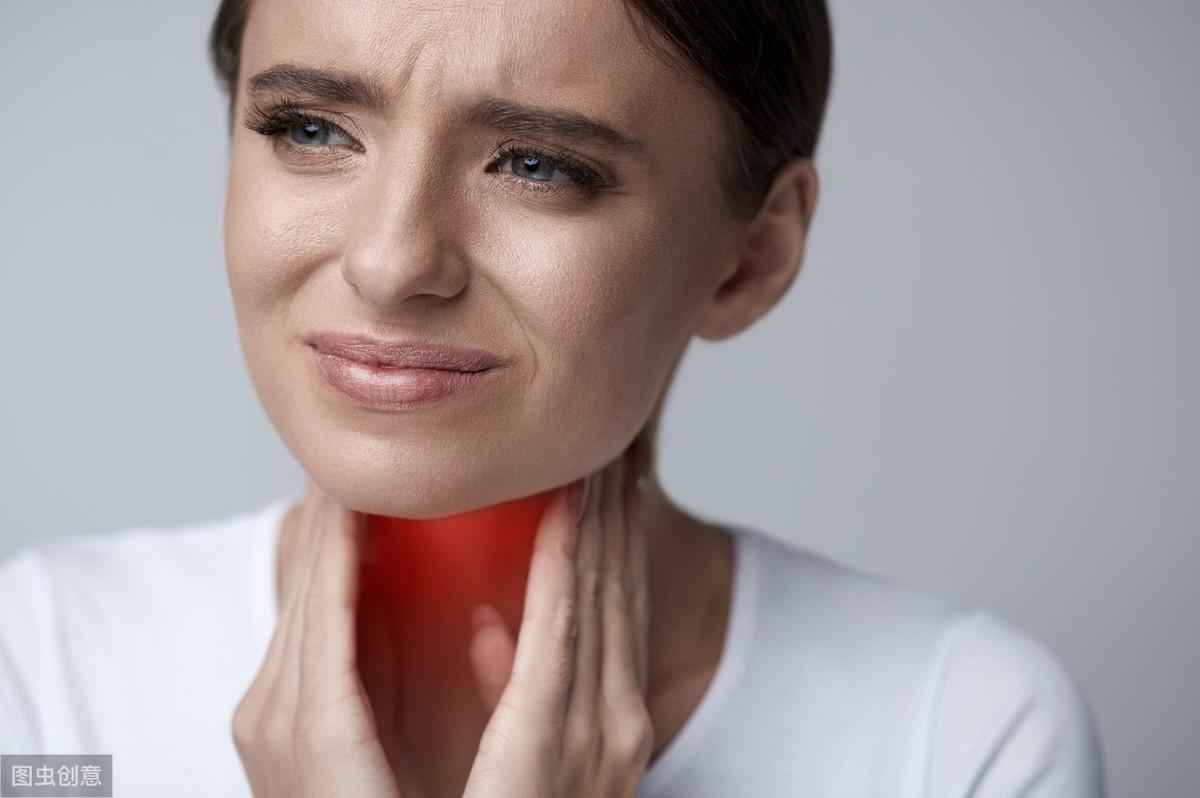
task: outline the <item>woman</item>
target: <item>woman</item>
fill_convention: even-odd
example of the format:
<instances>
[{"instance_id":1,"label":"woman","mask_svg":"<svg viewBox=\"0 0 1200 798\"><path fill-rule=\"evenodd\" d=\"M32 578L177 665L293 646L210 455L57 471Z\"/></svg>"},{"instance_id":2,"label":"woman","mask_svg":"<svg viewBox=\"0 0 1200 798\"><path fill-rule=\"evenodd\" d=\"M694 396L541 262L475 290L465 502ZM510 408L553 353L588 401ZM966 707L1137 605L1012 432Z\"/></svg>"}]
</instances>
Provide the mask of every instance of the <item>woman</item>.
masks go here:
<instances>
[{"instance_id":1,"label":"woman","mask_svg":"<svg viewBox=\"0 0 1200 798\"><path fill-rule=\"evenodd\" d=\"M0 574L6 598L0 644L0 740L6 752L112 751L119 795L588 796L1095 796L1103 793L1099 748L1084 698L1055 656L1033 638L989 613L857 572L743 526L707 522L673 503L654 478L654 433L675 370L694 335L715 342L744 330L776 305L798 274L818 195L814 156L830 80L831 41L824 3L504 0L489 4L224 0L210 34L213 59L229 98L231 140L225 225L226 263L245 360L259 400L310 479L303 497L280 499L254 513L190 527L48 542L9 558Z\"/></svg>"}]
</instances>

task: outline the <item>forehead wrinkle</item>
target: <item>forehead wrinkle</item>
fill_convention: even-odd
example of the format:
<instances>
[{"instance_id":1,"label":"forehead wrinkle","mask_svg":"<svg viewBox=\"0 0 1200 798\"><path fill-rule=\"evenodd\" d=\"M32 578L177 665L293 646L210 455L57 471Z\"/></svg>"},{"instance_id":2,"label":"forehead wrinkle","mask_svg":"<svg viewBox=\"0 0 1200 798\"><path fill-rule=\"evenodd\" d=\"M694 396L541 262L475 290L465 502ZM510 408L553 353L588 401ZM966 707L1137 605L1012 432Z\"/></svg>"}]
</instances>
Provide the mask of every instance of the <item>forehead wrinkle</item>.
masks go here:
<instances>
[{"instance_id":1,"label":"forehead wrinkle","mask_svg":"<svg viewBox=\"0 0 1200 798\"><path fill-rule=\"evenodd\" d=\"M658 151L658 140L706 137L709 131L696 131L696 114L682 102L694 92L685 78L664 67L646 46L620 5L582 0L563 5L532 2L527 5L396 3L385 0L368 0L368 12L355 11L362 2L319 5L301 0L285 6L277 0L257 0L253 6L260 12L268 8L269 22L260 18L259 38L268 54L302 63L336 66L337 70L373 80L375 87L362 98L378 105L382 99L388 117L406 117L404 108L425 107L461 123L461 109L485 98L497 98L517 104L593 117ZM330 7L343 9L332 16Z\"/></svg>"},{"instance_id":2,"label":"forehead wrinkle","mask_svg":"<svg viewBox=\"0 0 1200 798\"><path fill-rule=\"evenodd\" d=\"M540 133L599 144L617 152L646 154L648 142L643 139L646 114L653 112L651 82L654 66L624 15L598 20L596 11L583 16L573 8L571 14L542 14L539 26L518 14L505 14L487 40L493 44L465 54L483 80L461 92L457 110L468 123L483 124L515 132ZM611 30L620 39L601 48L595 45L611 39L604 32Z\"/></svg>"},{"instance_id":3,"label":"forehead wrinkle","mask_svg":"<svg viewBox=\"0 0 1200 798\"><path fill-rule=\"evenodd\" d=\"M461 67L472 63L509 88L521 77L535 76L539 84L569 86L596 77L597 58L623 72L642 59L640 40L621 4L608 0L572 0L568 2L484 3L449 0L396 2L385 0L253 0L248 25L276 55L270 62L302 61L332 65L361 75L374 74L392 94L403 90L417 69L427 69L430 51L439 52L439 73L456 59Z\"/></svg>"}]
</instances>

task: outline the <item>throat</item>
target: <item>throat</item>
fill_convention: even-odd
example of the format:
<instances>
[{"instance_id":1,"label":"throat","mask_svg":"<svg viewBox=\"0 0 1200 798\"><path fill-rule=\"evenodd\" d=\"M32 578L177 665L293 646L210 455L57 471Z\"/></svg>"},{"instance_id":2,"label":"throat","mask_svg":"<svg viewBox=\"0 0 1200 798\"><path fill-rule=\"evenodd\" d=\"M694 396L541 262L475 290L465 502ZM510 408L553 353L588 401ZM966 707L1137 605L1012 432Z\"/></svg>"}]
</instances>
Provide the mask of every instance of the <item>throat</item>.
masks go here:
<instances>
[{"instance_id":1,"label":"throat","mask_svg":"<svg viewBox=\"0 0 1200 798\"><path fill-rule=\"evenodd\" d=\"M486 602L508 619L520 617L536 529L553 491L527 498L439 519L407 519L370 515L360 571L364 593L383 603L408 642L402 649L412 666L427 658L440 663L444 654L461 655L460 644L471 638L470 618L475 607Z\"/></svg>"}]
</instances>

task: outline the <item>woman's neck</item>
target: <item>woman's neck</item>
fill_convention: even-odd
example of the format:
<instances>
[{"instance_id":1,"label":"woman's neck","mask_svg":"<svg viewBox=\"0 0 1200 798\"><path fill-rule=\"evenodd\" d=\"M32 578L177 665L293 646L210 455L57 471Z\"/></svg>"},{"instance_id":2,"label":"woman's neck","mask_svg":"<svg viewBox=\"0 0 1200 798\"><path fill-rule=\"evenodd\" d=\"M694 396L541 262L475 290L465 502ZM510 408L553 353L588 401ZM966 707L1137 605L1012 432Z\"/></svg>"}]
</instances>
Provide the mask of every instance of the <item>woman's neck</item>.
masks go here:
<instances>
[{"instance_id":1,"label":"woman's neck","mask_svg":"<svg viewBox=\"0 0 1200 798\"><path fill-rule=\"evenodd\" d=\"M395 624L399 668L411 675L441 672L449 678L469 675L467 648L472 635L471 611L485 602L499 611L514 639L519 631L534 536L541 513L554 495L551 491L453 516L423 520L370 516L360 575L360 591L386 603ZM651 470L640 519L646 540L651 614L649 640L650 687L688 670L709 665L720 654L732 575L730 541L720 528L691 516L669 500ZM299 519L298 505L287 513L281 529L277 556L280 596L291 567L289 555Z\"/></svg>"},{"instance_id":2,"label":"woman's neck","mask_svg":"<svg viewBox=\"0 0 1200 798\"><path fill-rule=\"evenodd\" d=\"M388 611L413 640L421 641L420 650L436 655L444 637L448 656L461 655L460 641L470 636L470 617L476 605L490 604L506 618L520 617L533 542L542 513L554 496L553 490L548 492L451 516L420 520L368 515L368 532L362 558L362 578L377 600L386 601Z\"/></svg>"},{"instance_id":3,"label":"woman's neck","mask_svg":"<svg viewBox=\"0 0 1200 798\"><path fill-rule=\"evenodd\" d=\"M514 640L518 635L534 534L544 505L553 492L471 514L417 523L386 519L371 526L362 560L360 589L391 604L392 633L389 637L396 677L395 712L399 735L417 769L411 776L420 780L433 796L459 794L490 713L480 701L469 660L471 610L481 602L498 608ZM678 733L701 699L719 662L727 630L733 579L732 539L720 527L702 522L683 511L664 495L652 471L640 518L646 543L650 601L647 704L656 734L652 763ZM293 507L280 530L279 574L290 574L288 554L300 516Z\"/></svg>"}]
</instances>

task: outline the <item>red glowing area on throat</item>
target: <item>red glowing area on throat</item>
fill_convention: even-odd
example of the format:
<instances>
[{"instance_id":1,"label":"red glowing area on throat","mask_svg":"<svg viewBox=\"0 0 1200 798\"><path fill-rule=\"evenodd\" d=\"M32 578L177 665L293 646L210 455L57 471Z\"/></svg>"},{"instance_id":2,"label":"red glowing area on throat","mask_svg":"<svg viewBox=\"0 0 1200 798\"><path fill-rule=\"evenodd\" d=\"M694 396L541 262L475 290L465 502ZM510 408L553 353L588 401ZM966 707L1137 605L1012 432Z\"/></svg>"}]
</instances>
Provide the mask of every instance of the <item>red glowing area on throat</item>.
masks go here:
<instances>
[{"instance_id":1,"label":"red glowing area on throat","mask_svg":"<svg viewBox=\"0 0 1200 798\"><path fill-rule=\"evenodd\" d=\"M365 601L383 601L389 614L410 634L439 632L451 639L469 633L471 612L478 603L489 602L507 618L520 618L535 533L557 490L553 490L440 518L410 519L369 514L360 571L360 604Z\"/></svg>"}]
</instances>

